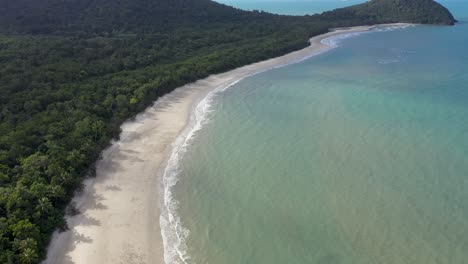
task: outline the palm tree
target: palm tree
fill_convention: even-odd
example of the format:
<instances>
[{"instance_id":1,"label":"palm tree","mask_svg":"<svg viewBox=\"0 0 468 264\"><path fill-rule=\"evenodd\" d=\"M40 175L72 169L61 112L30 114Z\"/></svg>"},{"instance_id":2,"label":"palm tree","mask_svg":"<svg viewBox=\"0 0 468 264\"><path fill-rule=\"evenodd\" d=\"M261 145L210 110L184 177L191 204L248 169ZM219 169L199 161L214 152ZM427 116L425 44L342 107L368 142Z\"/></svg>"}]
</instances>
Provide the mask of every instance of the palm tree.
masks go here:
<instances>
[{"instance_id":1,"label":"palm tree","mask_svg":"<svg viewBox=\"0 0 468 264\"><path fill-rule=\"evenodd\" d=\"M38 200L38 205L36 206L36 210L37 210L43 215L48 212L52 209L52 205L47 197L43 197Z\"/></svg>"},{"instance_id":2,"label":"palm tree","mask_svg":"<svg viewBox=\"0 0 468 264\"><path fill-rule=\"evenodd\" d=\"M65 193L62 187L61 187L57 185L54 185L49 188L49 197L54 201L54 205L56 205L57 201L62 198L64 197Z\"/></svg>"},{"instance_id":3,"label":"palm tree","mask_svg":"<svg viewBox=\"0 0 468 264\"><path fill-rule=\"evenodd\" d=\"M36 252L33 249L29 248L25 248L21 253L19 257L20 259L20 263L25 264L32 264L37 262L38 260L38 256Z\"/></svg>"}]
</instances>

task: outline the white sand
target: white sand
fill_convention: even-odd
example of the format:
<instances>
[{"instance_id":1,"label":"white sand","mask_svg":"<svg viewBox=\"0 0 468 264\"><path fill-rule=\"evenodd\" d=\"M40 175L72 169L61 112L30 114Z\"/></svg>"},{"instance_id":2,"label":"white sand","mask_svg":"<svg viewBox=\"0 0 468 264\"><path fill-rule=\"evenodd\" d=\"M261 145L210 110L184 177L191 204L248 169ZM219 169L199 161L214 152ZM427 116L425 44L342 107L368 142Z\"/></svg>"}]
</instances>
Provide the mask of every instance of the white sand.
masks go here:
<instances>
[{"instance_id":1,"label":"white sand","mask_svg":"<svg viewBox=\"0 0 468 264\"><path fill-rule=\"evenodd\" d=\"M312 38L310 47L276 58L242 67L225 73L211 76L192 84L181 87L161 98L152 106L132 120L123 123L121 139L103 152L103 159L97 163L97 176L85 182L85 191L74 199L81 214L67 218L70 231L55 234L49 247L46 263L53 264L104 264L108 263L125 264L137 264L164 263L162 239L159 220L161 207L160 168L171 151L171 144L188 123L191 111L200 99L215 88L228 85L235 81L258 72L298 61L330 48L320 43L322 39L338 34L368 31L373 26L364 26L338 30Z\"/></svg>"}]
</instances>

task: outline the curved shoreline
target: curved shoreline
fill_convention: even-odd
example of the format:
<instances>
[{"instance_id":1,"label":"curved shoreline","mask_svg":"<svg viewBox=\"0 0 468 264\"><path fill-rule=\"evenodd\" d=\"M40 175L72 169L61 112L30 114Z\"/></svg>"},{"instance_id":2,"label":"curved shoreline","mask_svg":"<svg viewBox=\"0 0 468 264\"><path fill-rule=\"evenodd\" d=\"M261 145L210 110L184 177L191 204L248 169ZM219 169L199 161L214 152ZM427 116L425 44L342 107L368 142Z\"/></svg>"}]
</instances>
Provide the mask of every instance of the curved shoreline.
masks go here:
<instances>
[{"instance_id":1,"label":"curved shoreline","mask_svg":"<svg viewBox=\"0 0 468 264\"><path fill-rule=\"evenodd\" d=\"M45 263L75 264L88 263L164 263L169 264L181 262L185 264L184 239L186 233L183 228L178 231L173 227L180 224L174 211L176 202L171 197L171 188L177 181L177 160L194 134L200 129L213 95L222 90L247 77L266 71L302 61L333 48L321 42L325 39L339 35L359 33L371 31L377 26L362 26L337 30L311 38L309 47L283 56L248 65L183 86L157 100L154 105L122 125L121 139L104 151L102 160L98 161L96 177L85 181L85 187L82 193L73 199L80 211L79 215L66 217L70 230L62 233L55 233L48 250L48 257ZM404 26L408 24L390 24L381 26ZM171 239L172 234L176 239Z\"/></svg>"}]
</instances>

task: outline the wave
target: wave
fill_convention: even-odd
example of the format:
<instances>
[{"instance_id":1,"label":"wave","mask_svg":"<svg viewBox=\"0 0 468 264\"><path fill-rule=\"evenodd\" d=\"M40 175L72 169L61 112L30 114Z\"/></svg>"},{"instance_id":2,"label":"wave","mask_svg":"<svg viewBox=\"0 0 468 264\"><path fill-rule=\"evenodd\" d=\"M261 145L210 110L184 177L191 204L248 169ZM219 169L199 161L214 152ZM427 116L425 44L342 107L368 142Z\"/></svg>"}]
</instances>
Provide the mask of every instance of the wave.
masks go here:
<instances>
[{"instance_id":1,"label":"wave","mask_svg":"<svg viewBox=\"0 0 468 264\"><path fill-rule=\"evenodd\" d=\"M190 259L185 242L190 233L188 229L184 228L181 220L177 213L178 202L173 196L172 188L177 184L179 171L179 162L197 131L199 131L208 120L207 116L211 112L210 108L215 94L236 84L240 79L224 87L220 87L211 91L199 102L190 118L189 124L183 133L179 135L173 145L173 149L163 173L163 177L164 195L163 199L164 205L163 212L160 217L161 230L164 244L164 257L165 263L176 264L187 264Z\"/></svg>"},{"instance_id":2,"label":"wave","mask_svg":"<svg viewBox=\"0 0 468 264\"><path fill-rule=\"evenodd\" d=\"M323 44L329 46L333 48L339 47L343 40L358 36L365 34L380 32L385 32L399 30L415 26L411 24L403 24L401 25L378 25L367 31L357 32L345 33L337 35L322 39L321 42Z\"/></svg>"},{"instance_id":3,"label":"wave","mask_svg":"<svg viewBox=\"0 0 468 264\"><path fill-rule=\"evenodd\" d=\"M384 27L376 27L370 31L340 34L321 40L321 43L331 48L310 54L299 59L290 62L265 69L259 70L247 75L242 76L238 79L226 85L217 87L211 91L202 99L198 103L195 107L190 117L189 123L181 134L176 139L172 145L172 152L168 159L162 175L163 185L163 202L164 206L161 210L160 223L164 249L164 260L166 264L184 264L193 263L189 254L186 242L190 234L189 230L183 226L182 221L177 212L179 203L174 197L173 192L173 188L179 180L178 176L180 172L180 161L196 134L210 120L209 115L212 112L211 107L213 103L215 95L232 87L243 79L274 69L284 67L293 64L298 63L337 47L342 40L366 33L387 31L401 29L408 26L388 26L388 30Z\"/></svg>"},{"instance_id":4,"label":"wave","mask_svg":"<svg viewBox=\"0 0 468 264\"><path fill-rule=\"evenodd\" d=\"M339 47L339 45L343 40L351 38L357 36L367 33L371 32L370 31L366 31L364 32L360 32L346 33L337 35L322 39L321 42L321 43L330 47L333 48Z\"/></svg>"},{"instance_id":5,"label":"wave","mask_svg":"<svg viewBox=\"0 0 468 264\"><path fill-rule=\"evenodd\" d=\"M381 64L391 64L400 62L400 60L398 59L381 59L383 60L379 60L378 63Z\"/></svg>"}]
</instances>

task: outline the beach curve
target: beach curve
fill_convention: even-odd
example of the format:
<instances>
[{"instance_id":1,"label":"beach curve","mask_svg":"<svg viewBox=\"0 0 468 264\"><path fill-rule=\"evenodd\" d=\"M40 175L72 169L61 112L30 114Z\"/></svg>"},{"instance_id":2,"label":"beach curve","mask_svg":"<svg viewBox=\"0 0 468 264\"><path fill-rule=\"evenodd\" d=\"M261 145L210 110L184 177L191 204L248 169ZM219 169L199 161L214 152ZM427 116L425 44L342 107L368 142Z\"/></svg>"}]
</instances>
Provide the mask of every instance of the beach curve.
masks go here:
<instances>
[{"instance_id":1,"label":"beach curve","mask_svg":"<svg viewBox=\"0 0 468 264\"><path fill-rule=\"evenodd\" d=\"M112 263L159 264L188 263L189 257L186 251L185 239L188 235L176 213L177 203L172 197L171 189L177 182L177 161L183 153L190 140L205 122L211 100L216 93L226 89L244 78L272 69L299 62L333 48L329 37L373 31L377 26L362 26L337 30L311 38L309 47L280 57L248 65L183 86L157 100L154 105L122 125L121 138L103 152L102 159L97 162L97 177L86 180L84 191L73 199L80 214L73 216L67 216L69 230L61 233L55 232L49 248L46 262L51 264ZM383 27L401 27L409 24L390 24Z\"/></svg>"}]
</instances>

